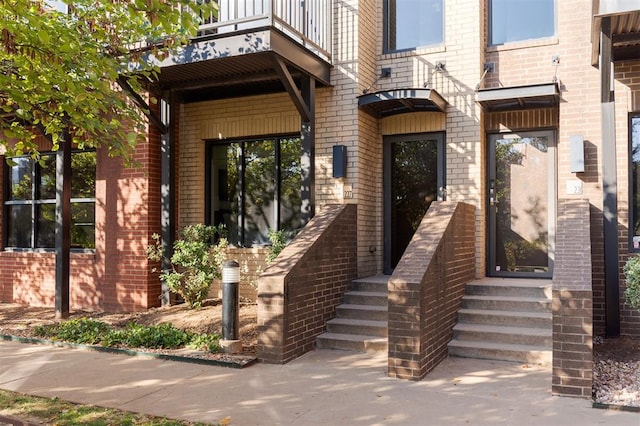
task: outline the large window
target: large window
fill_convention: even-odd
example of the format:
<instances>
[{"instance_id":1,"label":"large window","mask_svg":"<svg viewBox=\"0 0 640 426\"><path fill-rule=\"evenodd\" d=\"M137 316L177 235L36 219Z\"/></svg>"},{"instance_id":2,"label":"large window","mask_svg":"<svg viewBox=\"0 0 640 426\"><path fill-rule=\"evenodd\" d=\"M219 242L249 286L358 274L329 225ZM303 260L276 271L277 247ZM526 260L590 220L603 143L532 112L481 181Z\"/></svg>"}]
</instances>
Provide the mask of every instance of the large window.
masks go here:
<instances>
[{"instance_id":1,"label":"large window","mask_svg":"<svg viewBox=\"0 0 640 426\"><path fill-rule=\"evenodd\" d=\"M640 251L640 113L630 116L629 129L630 141L629 145L630 151L629 155L630 169L630 207L629 211L630 215L630 227L629 232L631 240L631 246L634 251Z\"/></svg>"},{"instance_id":2,"label":"large window","mask_svg":"<svg viewBox=\"0 0 640 426\"><path fill-rule=\"evenodd\" d=\"M301 195L302 178L301 157L302 148L300 137L283 137L225 143L212 142L209 146L207 166L208 186L207 206L209 223L217 225L225 224L230 244L247 247L268 243L268 230L282 230L293 233L304 225L301 213L302 200Z\"/></svg>"},{"instance_id":3,"label":"large window","mask_svg":"<svg viewBox=\"0 0 640 426\"><path fill-rule=\"evenodd\" d=\"M555 35L555 0L490 0L490 45L497 45L517 41L549 37Z\"/></svg>"},{"instance_id":4,"label":"large window","mask_svg":"<svg viewBox=\"0 0 640 426\"><path fill-rule=\"evenodd\" d=\"M420 47L442 44L444 39L443 22L443 0L385 0L385 52L412 49Z\"/></svg>"},{"instance_id":5,"label":"large window","mask_svg":"<svg viewBox=\"0 0 640 426\"><path fill-rule=\"evenodd\" d=\"M12 157L14 165L6 167L7 194L4 206L6 226L4 247L18 249L55 248L56 157L54 153L43 153L39 162L27 157ZM72 248L85 249L95 249L95 182L96 160L95 152L72 152L71 213L72 217L71 242Z\"/></svg>"}]
</instances>

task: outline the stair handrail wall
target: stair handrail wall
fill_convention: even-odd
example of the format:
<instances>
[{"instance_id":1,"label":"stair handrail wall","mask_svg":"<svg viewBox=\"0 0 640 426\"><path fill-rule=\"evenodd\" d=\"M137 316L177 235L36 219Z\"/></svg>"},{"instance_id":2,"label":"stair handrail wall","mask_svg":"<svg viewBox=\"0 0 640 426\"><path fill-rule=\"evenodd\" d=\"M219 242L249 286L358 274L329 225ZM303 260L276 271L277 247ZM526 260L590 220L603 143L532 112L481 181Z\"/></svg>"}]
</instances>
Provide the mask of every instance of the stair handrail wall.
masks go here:
<instances>
[{"instance_id":1,"label":"stair handrail wall","mask_svg":"<svg viewBox=\"0 0 640 426\"><path fill-rule=\"evenodd\" d=\"M389 299L388 304L389 350L388 373L390 377L413 380L420 380L447 356L447 345L452 337L466 284L475 278L475 207L464 202L442 201L432 203L392 275L388 285Z\"/></svg>"},{"instance_id":2,"label":"stair handrail wall","mask_svg":"<svg viewBox=\"0 0 640 426\"><path fill-rule=\"evenodd\" d=\"M275 260L258 278L258 338L257 353L260 360L268 363L283 364L315 348L316 337L326 330L326 322L335 316L336 307L341 303L344 295L357 275L357 204L324 205L299 234L278 256Z\"/></svg>"},{"instance_id":3,"label":"stair handrail wall","mask_svg":"<svg viewBox=\"0 0 640 426\"><path fill-rule=\"evenodd\" d=\"M558 204L558 213L552 295L553 325L553 340L552 393L555 395L592 398L593 350L593 309L591 231L590 226L591 216L590 211L592 207L587 199L559 199Z\"/></svg>"}]
</instances>

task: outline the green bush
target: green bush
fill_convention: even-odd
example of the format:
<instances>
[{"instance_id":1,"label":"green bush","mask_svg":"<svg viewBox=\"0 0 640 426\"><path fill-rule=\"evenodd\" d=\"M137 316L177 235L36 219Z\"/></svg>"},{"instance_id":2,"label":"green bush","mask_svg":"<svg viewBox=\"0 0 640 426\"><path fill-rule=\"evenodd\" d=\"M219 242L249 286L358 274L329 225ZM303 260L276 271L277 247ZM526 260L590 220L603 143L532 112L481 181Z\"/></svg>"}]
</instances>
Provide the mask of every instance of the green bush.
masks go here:
<instances>
[{"instance_id":1,"label":"green bush","mask_svg":"<svg viewBox=\"0 0 640 426\"><path fill-rule=\"evenodd\" d=\"M35 327L34 334L38 337L43 337L50 338L54 340L58 340L72 342L82 344L96 344L102 341L108 333L109 329L108 325L102 322L85 318L73 319L55 324Z\"/></svg>"},{"instance_id":2,"label":"green bush","mask_svg":"<svg viewBox=\"0 0 640 426\"><path fill-rule=\"evenodd\" d=\"M626 288L625 293L626 303L631 307L640 310L640 256L632 256L626 262L623 269L626 279Z\"/></svg>"},{"instance_id":3,"label":"green bush","mask_svg":"<svg viewBox=\"0 0 640 426\"><path fill-rule=\"evenodd\" d=\"M197 308L201 307L209 292L210 287L214 278L219 278L225 257L225 251L228 244L226 238L220 237L217 244L213 243L217 235L223 235L224 229L213 226L206 226L202 224L196 224L185 227L182 232L182 238L174 242L171 268L162 272L160 277L171 291L181 296L190 307ZM153 261L161 261L163 256L160 238L157 234L152 236L156 243L147 248L148 258Z\"/></svg>"},{"instance_id":4,"label":"green bush","mask_svg":"<svg viewBox=\"0 0 640 426\"><path fill-rule=\"evenodd\" d=\"M217 334L198 334L178 329L170 323L164 323L152 326L146 326L130 322L125 329L111 329L108 324L95 320L82 318L69 320L56 324L34 327L34 335L54 340L82 344L101 344L107 347L121 346L135 348L175 349L187 346L194 349L215 352L220 350L219 341L221 337Z\"/></svg>"},{"instance_id":5,"label":"green bush","mask_svg":"<svg viewBox=\"0 0 640 426\"><path fill-rule=\"evenodd\" d=\"M271 244L268 248L268 252L265 260L267 264L271 264L284 248L286 245L286 235L284 231L280 230L276 230L270 229L268 232L268 237L271 243Z\"/></svg>"},{"instance_id":6,"label":"green bush","mask_svg":"<svg viewBox=\"0 0 640 426\"><path fill-rule=\"evenodd\" d=\"M153 326L146 326L133 323L129 323L125 329L113 331L107 339L102 343L107 343L111 346L118 345L123 345L128 347L173 349L182 347L189 343L191 339L191 334L182 330L176 328L170 323L164 323Z\"/></svg>"}]
</instances>

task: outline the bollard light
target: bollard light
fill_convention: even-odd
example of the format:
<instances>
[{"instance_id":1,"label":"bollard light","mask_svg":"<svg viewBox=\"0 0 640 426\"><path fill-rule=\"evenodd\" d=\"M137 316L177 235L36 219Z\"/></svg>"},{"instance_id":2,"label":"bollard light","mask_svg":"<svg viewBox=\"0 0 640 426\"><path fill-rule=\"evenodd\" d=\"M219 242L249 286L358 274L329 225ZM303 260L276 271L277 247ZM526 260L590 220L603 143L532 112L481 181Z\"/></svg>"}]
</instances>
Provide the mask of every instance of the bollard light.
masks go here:
<instances>
[{"instance_id":1,"label":"bollard light","mask_svg":"<svg viewBox=\"0 0 640 426\"><path fill-rule=\"evenodd\" d=\"M225 351L230 352L240 352L242 349L242 344L239 339L239 335L238 331L239 327L239 263L232 260L224 263L222 273L222 299L223 304L222 315L222 339L221 344L224 343Z\"/></svg>"}]
</instances>

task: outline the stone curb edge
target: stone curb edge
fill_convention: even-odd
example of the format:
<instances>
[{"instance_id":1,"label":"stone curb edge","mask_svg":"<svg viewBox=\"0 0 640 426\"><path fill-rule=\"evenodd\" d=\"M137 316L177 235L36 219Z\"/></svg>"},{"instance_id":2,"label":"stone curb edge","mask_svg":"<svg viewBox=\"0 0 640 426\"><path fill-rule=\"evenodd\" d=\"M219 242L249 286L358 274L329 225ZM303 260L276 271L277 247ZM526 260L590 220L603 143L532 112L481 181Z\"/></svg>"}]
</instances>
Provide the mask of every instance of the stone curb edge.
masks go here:
<instances>
[{"instance_id":1,"label":"stone curb edge","mask_svg":"<svg viewBox=\"0 0 640 426\"><path fill-rule=\"evenodd\" d=\"M592 407L598 409L606 409L620 411L635 412L640 413L640 407L634 406L619 405L609 404L597 402L593 402Z\"/></svg>"},{"instance_id":2,"label":"stone curb edge","mask_svg":"<svg viewBox=\"0 0 640 426\"><path fill-rule=\"evenodd\" d=\"M182 362L205 365L226 367L240 369L251 366L256 363L257 359L253 358L248 359L247 362L242 363L219 360L215 360L200 358L156 353L140 351L130 349L114 348L91 345L78 344L66 342L61 342L43 339L28 338L10 335L6 335L0 334L0 340L31 344L44 345L77 349L81 349L107 353L147 357L168 361Z\"/></svg>"}]
</instances>

